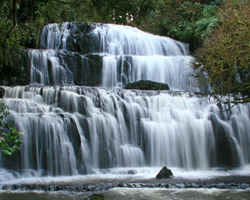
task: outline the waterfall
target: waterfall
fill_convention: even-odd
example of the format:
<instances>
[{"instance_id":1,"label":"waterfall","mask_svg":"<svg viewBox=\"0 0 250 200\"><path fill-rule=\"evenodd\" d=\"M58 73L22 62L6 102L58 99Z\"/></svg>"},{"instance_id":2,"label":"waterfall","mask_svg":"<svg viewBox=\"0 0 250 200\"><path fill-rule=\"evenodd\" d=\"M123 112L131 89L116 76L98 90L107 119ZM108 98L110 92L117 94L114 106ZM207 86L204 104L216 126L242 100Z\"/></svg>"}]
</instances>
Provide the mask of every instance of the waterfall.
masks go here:
<instances>
[{"instance_id":1,"label":"waterfall","mask_svg":"<svg viewBox=\"0 0 250 200\"><path fill-rule=\"evenodd\" d=\"M171 89L189 91L194 90L194 80L192 77L193 72L190 65L194 59L188 55L188 47L184 44L167 37L162 37L143 32L136 28L126 26L107 24L92 24L89 28L86 24L68 23L58 24L50 24L44 27L41 36L41 43L40 45L43 50L37 51L31 50L30 57L32 61L31 74L31 84L35 85L39 84L46 85L80 85L77 78L79 71L75 71L75 68L80 65L84 69L87 65L83 62L79 61L78 56L87 55L91 55L100 56L102 60L99 67L96 71L100 70L100 82L87 85L106 87L123 87L129 83L141 80L148 80L161 82L169 84ZM68 56L74 52L74 55ZM35 62L41 64L32 64ZM69 59L74 60L76 61L69 61Z\"/></svg>"},{"instance_id":2,"label":"waterfall","mask_svg":"<svg viewBox=\"0 0 250 200\"><path fill-rule=\"evenodd\" d=\"M15 153L10 159L0 155L0 167L4 169L26 177L33 176L68 176L82 174L91 174L97 169L121 168L126 167L161 167L165 165L186 170L208 170L214 167L242 167L250 163L250 105L237 105L231 108L218 102L214 99L200 96L190 92L194 89L190 65L193 61L193 57L188 54L187 46L170 38L157 36L143 32L133 27L107 24L88 24L72 22L68 22L60 24L52 24L45 26L41 34L39 50L29 49L31 82L29 86L4 87L6 95L0 101L9 106L10 110L9 120L16 126L18 130L24 132L21 151ZM122 89L125 84L140 80L150 80L169 84L171 91L143 91Z\"/></svg>"},{"instance_id":3,"label":"waterfall","mask_svg":"<svg viewBox=\"0 0 250 200\"><path fill-rule=\"evenodd\" d=\"M164 165L187 169L202 169L207 170L211 167L226 166L224 167L242 166L250 162L249 105L238 105L230 109L230 112L222 112L226 107L222 105L221 109L217 106L216 101L196 96L191 96L187 93L158 92L148 91L140 92L118 89L106 89L70 86L56 87L38 87L21 86L17 87L5 87L6 93L3 102L10 107L10 118L14 119L15 126L21 131L25 133L23 139L22 150L19 155L13 156L20 156L21 162L15 162L15 168L27 171L37 170L43 175L72 175L90 173L95 169L122 167L159 167ZM2 167L8 167L7 163L2 163Z\"/></svg>"}]
</instances>

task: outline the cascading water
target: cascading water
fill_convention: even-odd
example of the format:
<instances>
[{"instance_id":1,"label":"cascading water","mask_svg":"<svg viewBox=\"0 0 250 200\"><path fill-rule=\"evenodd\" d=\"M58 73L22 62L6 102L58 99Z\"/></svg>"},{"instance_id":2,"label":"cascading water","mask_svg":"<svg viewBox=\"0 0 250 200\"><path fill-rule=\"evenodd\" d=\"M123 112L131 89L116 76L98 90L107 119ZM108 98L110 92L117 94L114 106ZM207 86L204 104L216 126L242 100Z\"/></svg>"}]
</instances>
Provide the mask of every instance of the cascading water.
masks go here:
<instances>
[{"instance_id":1,"label":"cascading water","mask_svg":"<svg viewBox=\"0 0 250 200\"><path fill-rule=\"evenodd\" d=\"M33 64L31 70L31 84L58 85L70 85L75 84L79 85L77 79L73 76L78 76L79 71L75 72L75 67L80 66L86 69L86 63L81 61L77 58L80 54L76 53L70 56L65 52L79 52L83 54L99 56L102 58L102 63L98 70L94 65L96 71L100 70L101 76L99 82L91 85L106 87L120 87L124 86L128 83L143 80L148 80L168 83L171 89L185 90L189 91L193 89L194 79L191 77L192 71L189 65L193 61L192 57L188 55L188 46L181 43L170 38L157 36L144 32L132 27L107 24L94 24L89 27L85 26L81 27L78 23L63 23L61 24L52 24L45 26L41 35L41 48L46 49L38 51L30 50L30 57ZM68 71L69 75L65 75Z\"/></svg>"},{"instance_id":2,"label":"cascading water","mask_svg":"<svg viewBox=\"0 0 250 200\"><path fill-rule=\"evenodd\" d=\"M9 158L1 156L1 168L8 170L13 170L24 176L48 176L73 175L91 173L97 169L132 167L160 167L164 165L189 170L199 169L208 170L212 167L235 167L248 165L250 161L250 108L249 104L235 106L229 110L227 106L219 104L214 100L192 95L186 92L154 91L133 91L116 88L125 84L143 79L168 83L171 89L185 90L189 91L193 89L189 75L193 73L189 65L193 59L188 53L186 46L181 43L165 37L155 36L127 26L107 25L97 24L83 27L77 23L50 24L44 28L41 37L40 50L30 50L31 86L5 87L5 96L1 101L10 106L10 113L9 118L19 130L25 133L23 137L22 151ZM76 85L102 86L102 88L94 88L83 86L73 86Z\"/></svg>"},{"instance_id":3,"label":"cascading water","mask_svg":"<svg viewBox=\"0 0 250 200\"><path fill-rule=\"evenodd\" d=\"M15 169L35 170L41 173L40 175L73 175L87 173L91 173L91 169L101 168L157 166L167 165L171 167L180 167L186 169L207 169L218 166L242 166L250 162L249 111L249 105L237 105L227 113L223 114L214 102L208 102L206 98L191 97L186 93L175 94L171 93L145 92L135 92L118 89L113 90L81 87L48 87L40 88L24 86L22 87L6 88L4 103L10 106L11 116L17 128L25 133L21 154L21 162L15 163ZM2 167L8 168L8 163L2 162Z\"/></svg>"}]
</instances>

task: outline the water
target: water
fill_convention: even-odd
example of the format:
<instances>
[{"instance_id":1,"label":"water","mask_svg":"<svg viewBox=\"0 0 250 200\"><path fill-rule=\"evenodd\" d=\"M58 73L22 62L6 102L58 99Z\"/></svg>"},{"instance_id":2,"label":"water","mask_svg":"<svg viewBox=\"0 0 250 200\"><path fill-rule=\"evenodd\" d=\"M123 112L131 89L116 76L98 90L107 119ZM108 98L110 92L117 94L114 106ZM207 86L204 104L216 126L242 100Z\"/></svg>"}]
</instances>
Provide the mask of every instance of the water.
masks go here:
<instances>
[{"instance_id":1,"label":"water","mask_svg":"<svg viewBox=\"0 0 250 200\"><path fill-rule=\"evenodd\" d=\"M94 24L86 26L82 24L68 23L46 25L42 31L39 50L29 50L30 64L30 78L31 82L29 86L4 87L6 91L4 98L0 100L10 107L9 118L19 131L24 132L22 150L9 158L0 155L0 181L2 189L0 199L82 199L101 189L107 199L228 199L233 198L248 199L249 191L250 135L250 108L249 104L235 106L229 109L228 105L224 105L212 98L207 98L192 92L197 90L194 86L195 82L191 76L193 72L190 66L194 59L188 52L188 46L169 38L152 35L131 27L107 24ZM122 89L124 85L141 79L168 83L172 91L143 91ZM155 176L164 164L174 172L174 178L166 180L156 180ZM93 186L93 190L77 191L68 189L51 192L48 188L56 185L60 187L82 185ZM183 189L187 184L206 185L195 189ZM149 188L158 184L169 184L171 188ZM33 191L24 191L31 185L37 188ZM17 187L16 191L9 191L8 186ZM117 187L119 182L125 187ZM210 188L211 184L215 184L216 188ZM137 183L137 188L130 188ZM132 184L131 187L122 183ZM221 190L220 186L228 189ZM234 184L229 186L224 184Z\"/></svg>"},{"instance_id":2,"label":"water","mask_svg":"<svg viewBox=\"0 0 250 200\"><path fill-rule=\"evenodd\" d=\"M79 174L92 173L94 169L100 169L120 167L160 167L165 166L182 168L186 170L208 170L212 167L243 167L249 163L250 139L248 132L249 128L249 105L237 105L228 112L221 112L215 100L203 98L183 92L178 93L174 92L134 91L119 89L105 89L86 87L37 87L19 86L17 87L5 87L6 93L3 102L10 107L10 116L18 130L24 132L22 148L19 159L13 158L14 167L9 168L20 171L26 176L32 176L33 172L44 176L75 175ZM3 167L9 167L7 160L2 162ZM220 105L222 110L226 110L228 106Z\"/></svg>"},{"instance_id":3,"label":"water","mask_svg":"<svg viewBox=\"0 0 250 200\"><path fill-rule=\"evenodd\" d=\"M100 82L92 85L94 86L109 87L124 87L127 83L143 80L148 80L166 83L173 89L180 89L188 91L198 89L193 86L197 83L191 76L193 72L190 66L194 59L189 54L187 45L179 42L167 37L162 37L150 34L128 26L124 26L108 24L93 24L89 29L76 23L63 23L61 24L50 24L44 27L41 36L41 46L44 50L30 50L31 65L31 84L36 85L74 85L81 81L76 79L80 72L75 69L79 66L83 69L88 68L85 62L79 60L78 56L87 55L99 55L103 59L100 67L101 78ZM94 64L95 71L99 71ZM82 46L78 43L84 43ZM83 45L89 45L88 47ZM81 51L76 53L75 51Z\"/></svg>"},{"instance_id":4,"label":"water","mask_svg":"<svg viewBox=\"0 0 250 200\"><path fill-rule=\"evenodd\" d=\"M188 189L180 190L158 189L151 189L147 188L143 189L120 189L116 188L109 191L104 192L105 200L115 200L119 199L124 200L132 200L130 199L139 200L175 200L184 199L201 200L199 199L212 200L236 199L245 200L250 199L250 190L228 190L206 189ZM7 199L10 200L31 200L35 199L40 200L48 199L63 200L81 200L93 194L91 193L87 193L61 192L23 192L19 191L13 192L3 192L3 190L0 194L0 199L3 200Z\"/></svg>"},{"instance_id":5,"label":"water","mask_svg":"<svg viewBox=\"0 0 250 200\"><path fill-rule=\"evenodd\" d=\"M116 169L111 170L109 174L102 174L78 176L66 177L52 177L21 179L13 181L13 184L18 185L25 184L32 185L43 185L48 184L51 188L55 188L55 185L64 186L64 185L69 186L67 190L53 191L44 191L38 188L32 191L26 190L25 187L12 191L4 190L0 191L0 199L61 199L83 199L93 194L104 194L105 198L109 200L116 199L140 199L145 200L150 199L154 199L158 200L163 199L244 199L250 199L249 195L250 191L248 186L248 188L237 189L237 183L235 188L227 189L218 189L213 186L210 188L178 188L174 185L180 186L184 183L191 183L195 185L211 183L217 183L219 186L223 182L236 183L244 182L249 176L249 168L244 170L236 171L221 172L214 170L209 172L205 171L182 172L177 169L173 169L174 175L171 179L159 180L155 179L153 174L157 169L147 168L141 169L137 168L138 174L133 175L121 174L121 171L126 169L121 168L120 171ZM88 185L89 188L92 188L111 185L117 183L129 183L127 187L112 187L108 190L102 190L80 191L74 190L74 185L77 185L81 187ZM159 185L165 182L171 184L170 188L158 187L152 187L152 185ZM133 185L148 184L148 187L131 188ZM146 176L145 175L146 170L148 172Z\"/></svg>"}]
</instances>

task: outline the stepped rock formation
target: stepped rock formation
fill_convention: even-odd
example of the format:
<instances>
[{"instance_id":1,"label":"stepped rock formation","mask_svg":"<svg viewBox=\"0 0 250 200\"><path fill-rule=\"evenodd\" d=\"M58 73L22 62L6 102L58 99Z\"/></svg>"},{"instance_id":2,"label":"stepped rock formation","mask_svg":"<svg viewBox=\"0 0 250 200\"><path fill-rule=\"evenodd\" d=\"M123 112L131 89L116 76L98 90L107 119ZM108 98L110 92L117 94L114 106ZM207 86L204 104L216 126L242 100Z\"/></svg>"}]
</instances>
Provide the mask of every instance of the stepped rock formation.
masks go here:
<instances>
[{"instance_id":1,"label":"stepped rock formation","mask_svg":"<svg viewBox=\"0 0 250 200\"><path fill-rule=\"evenodd\" d=\"M225 105L219 104L216 100L204 98L185 91L193 90L190 64L193 59L188 53L185 45L169 38L152 35L131 27L107 24L94 24L90 25L74 23L50 24L44 27L41 37L40 49L28 50L29 68L29 85L12 87L3 86L6 95L0 100L10 107L10 113L8 117L20 132L24 132L21 152L16 152L10 159L0 155L1 172L0 180L4 181L13 179L17 177L46 176L67 176L83 174L90 174L103 169L128 167L130 172L136 167L160 167L165 165L186 170L208 170L214 167L242 167L250 163L250 105L237 105L230 109ZM168 84L171 90L179 91L134 91L122 89L126 84L141 80L147 80L160 82Z\"/></svg>"}]
</instances>

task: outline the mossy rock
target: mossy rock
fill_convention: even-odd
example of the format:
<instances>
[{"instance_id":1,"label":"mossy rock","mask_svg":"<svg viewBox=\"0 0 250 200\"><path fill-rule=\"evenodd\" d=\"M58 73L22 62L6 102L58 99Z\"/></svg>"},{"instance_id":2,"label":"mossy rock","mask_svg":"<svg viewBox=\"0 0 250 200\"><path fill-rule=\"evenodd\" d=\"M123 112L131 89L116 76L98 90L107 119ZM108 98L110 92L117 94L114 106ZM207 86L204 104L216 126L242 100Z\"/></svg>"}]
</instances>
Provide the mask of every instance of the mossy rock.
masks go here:
<instances>
[{"instance_id":1,"label":"mossy rock","mask_svg":"<svg viewBox=\"0 0 250 200\"><path fill-rule=\"evenodd\" d=\"M0 98L3 98L5 93L5 89L2 87L0 87Z\"/></svg>"},{"instance_id":2,"label":"mossy rock","mask_svg":"<svg viewBox=\"0 0 250 200\"><path fill-rule=\"evenodd\" d=\"M103 194L94 194L92 195L87 198L84 199L86 200L105 200L105 198Z\"/></svg>"},{"instance_id":3,"label":"mossy rock","mask_svg":"<svg viewBox=\"0 0 250 200\"><path fill-rule=\"evenodd\" d=\"M168 84L156 82L151 81L147 80L140 80L140 81L127 84L125 87L125 89L131 89L148 90L169 90L169 88Z\"/></svg>"},{"instance_id":4,"label":"mossy rock","mask_svg":"<svg viewBox=\"0 0 250 200\"><path fill-rule=\"evenodd\" d=\"M172 175L173 177L173 175L172 171L165 166L164 166L157 175L156 178L162 179L163 178L170 178Z\"/></svg>"},{"instance_id":5,"label":"mossy rock","mask_svg":"<svg viewBox=\"0 0 250 200\"><path fill-rule=\"evenodd\" d=\"M18 52L13 52L13 57L12 55L13 61L12 59L9 65L3 65L2 72L0 75L0 85L6 85L10 86L19 85L28 85L30 82L30 63L28 54L28 50L21 50Z\"/></svg>"}]
</instances>

